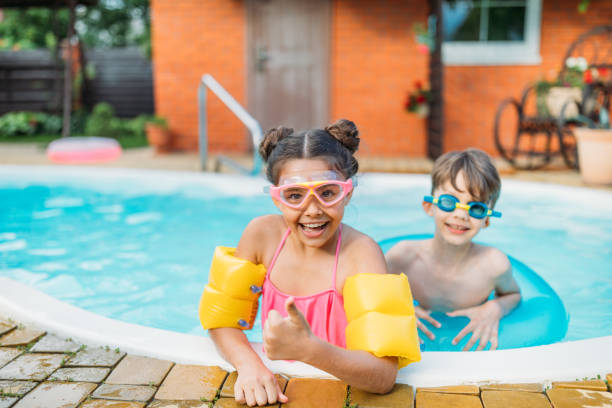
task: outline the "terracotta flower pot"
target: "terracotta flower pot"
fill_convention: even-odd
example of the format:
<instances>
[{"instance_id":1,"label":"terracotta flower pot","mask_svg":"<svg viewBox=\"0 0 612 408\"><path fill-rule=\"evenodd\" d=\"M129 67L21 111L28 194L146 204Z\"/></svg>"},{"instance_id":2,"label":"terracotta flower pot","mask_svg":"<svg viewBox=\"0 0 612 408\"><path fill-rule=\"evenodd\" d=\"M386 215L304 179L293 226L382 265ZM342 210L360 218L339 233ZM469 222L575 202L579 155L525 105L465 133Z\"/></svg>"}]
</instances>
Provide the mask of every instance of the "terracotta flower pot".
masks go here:
<instances>
[{"instance_id":1,"label":"terracotta flower pot","mask_svg":"<svg viewBox=\"0 0 612 408\"><path fill-rule=\"evenodd\" d=\"M576 128L574 132L577 142L579 165L582 178L585 183L589 184L612 185L612 129L602 129Z\"/></svg>"},{"instance_id":2,"label":"terracotta flower pot","mask_svg":"<svg viewBox=\"0 0 612 408\"><path fill-rule=\"evenodd\" d=\"M169 130L165 126L161 126L154 123L147 123L145 127L147 138L149 145L155 148L156 153L164 153L169 151L171 139Z\"/></svg>"}]
</instances>

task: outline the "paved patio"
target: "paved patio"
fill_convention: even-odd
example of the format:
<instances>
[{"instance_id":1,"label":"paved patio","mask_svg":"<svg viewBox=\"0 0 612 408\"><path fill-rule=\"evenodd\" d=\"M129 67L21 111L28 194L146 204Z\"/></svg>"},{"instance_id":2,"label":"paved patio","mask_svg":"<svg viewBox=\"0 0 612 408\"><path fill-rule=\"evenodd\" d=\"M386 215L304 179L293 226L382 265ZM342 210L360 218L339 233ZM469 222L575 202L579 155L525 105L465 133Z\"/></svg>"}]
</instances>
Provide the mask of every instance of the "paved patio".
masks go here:
<instances>
[{"instance_id":1,"label":"paved patio","mask_svg":"<svg viewBox=\"0 0 612 408\"><path fill-rule=\"evenodd\" d=\"M214 366L186 365L148 357L127 354L111 345L104 347L84 345L5 318L0 317L0 408L173 408L234 407L241 406L233 400L233 388L237 375ZM397 384L390 394L375 395L352 388L337 380L306 378L292 378L279 374L278 378L290 401L282 407L318 408L331 407L395 407L440 408L444 407L489 408L524 407L541 408L612 407L612 373L606 377L548 384L497 384L465 385L414 389L411 385Z\"/></svg>"}]
</instances>

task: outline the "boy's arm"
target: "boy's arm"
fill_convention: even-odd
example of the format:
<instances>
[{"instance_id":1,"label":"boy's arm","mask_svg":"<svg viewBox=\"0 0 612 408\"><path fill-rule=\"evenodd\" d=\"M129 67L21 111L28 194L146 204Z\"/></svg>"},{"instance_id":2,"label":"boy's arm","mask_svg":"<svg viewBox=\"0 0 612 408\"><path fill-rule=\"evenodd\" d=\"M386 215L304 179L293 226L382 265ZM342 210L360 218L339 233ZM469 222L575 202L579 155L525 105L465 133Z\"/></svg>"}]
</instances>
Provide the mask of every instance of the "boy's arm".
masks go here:
<instances>
[{"instance_id":1,"label":"boy's arm","mask_svg":"<svg viewBox=\"0 0 612 408\"><path fill-rule=\"evenodd\" d=\"M483 350L490 341L491 345L490 350L496 350L498 343L498 336L499 320L515 308L520 301L520 290L512 275L512 267L506 255L493 248L493 253L489 260L491 269L494 274L494 286L496 297L480 305L447 313L450 317L463 316L469 317L470 321L453 340L452 344L458 344L467 334L472 333L471 337L464 347L463 351L468 351L478 342L477 350Z\"/></svg>"},{"instance_id":2,"label":"boy's arm","mask_svg":"<svg viewBox=\"0 0 612 408\"><path fill-rule=\"evenodd\" d=\"M505 265L505 272L498 276L495 281L495 290L496 296L494 300L497 301L501 309L502 317L511 312L519 303L521 299L520 289L512 273L512 267L506 256L504 255L507 263Z\"/></svg>"},{"instance_id":3,"label":"boy's arm","mask_svg":"<svg viewBox=\"0 0 612 408\"><path fill-rule=\"evenodd\" d=\"M411 281L410 265L416 255L416 251L412 245L413 241L402 241L391 248L385 255L386 262L389 273L397 274L404 273ZM417 328L430 339L434 340L435 336L423 322L424 319L437 328L441 328L441 323L435 319L430 315L431 311L417 305L415 308L415 314L417 318ZM424 343L422 339L419 339L421 343Z\"/></svg>"}]
</instances>

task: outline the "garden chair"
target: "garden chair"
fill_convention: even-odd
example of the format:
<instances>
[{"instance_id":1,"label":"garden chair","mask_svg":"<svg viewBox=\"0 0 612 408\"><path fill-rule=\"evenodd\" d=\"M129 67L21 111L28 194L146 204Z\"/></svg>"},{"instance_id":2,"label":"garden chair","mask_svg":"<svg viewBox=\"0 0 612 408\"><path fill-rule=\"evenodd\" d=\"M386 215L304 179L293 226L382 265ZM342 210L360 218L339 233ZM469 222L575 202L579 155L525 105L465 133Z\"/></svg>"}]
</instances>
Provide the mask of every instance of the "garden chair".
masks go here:
<instances>
[{"instance_id":1,"label":"garden chair","mask_svg":"<svg viewBox=\"0 0 612 408\"><path fill-rule=\"evenodd\" d=\"M604 25L592 28L578 37L569 47L564 57L557 79L552 82L541 81L528 85L524 90L520 99L506 98L499 105L495 115L494 130L495 144L502 157L517 169L536 169L544 166L560 155L570 168L578 168L576 142L572 129L588 122L592 125L598 125L601 109L610 110L610 95L612 91L612 25Z\"/></svg>"}]
</instances>

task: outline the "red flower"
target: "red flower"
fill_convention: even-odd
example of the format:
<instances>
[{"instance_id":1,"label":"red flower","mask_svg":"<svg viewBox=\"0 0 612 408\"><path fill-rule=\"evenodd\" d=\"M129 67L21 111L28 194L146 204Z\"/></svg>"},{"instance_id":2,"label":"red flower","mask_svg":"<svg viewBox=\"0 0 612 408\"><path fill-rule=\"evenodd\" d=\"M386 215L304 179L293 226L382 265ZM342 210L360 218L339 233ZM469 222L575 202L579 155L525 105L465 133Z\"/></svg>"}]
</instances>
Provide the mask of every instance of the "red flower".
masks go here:
<instances>
[{"instance_id":1,"label":"red flower","mask_svg":"<svg viewBox=\"0 0 612 408\"><path fill-rule=\"evenodd\" d=\"M584 72L584 82L587 84L591 84L593 81L592 73L590 69Z\"/></svg>"},{"instance_id":2,"label":"red flower","mask_svg":"<svg viewBox=\"0 0 612 408\"><path fill-rule=\"evenodd\" d=\"M426 97L422 94L419 94L416 98L417 103L422 103L426 101Z\"/></svg>"}]
</instances>

